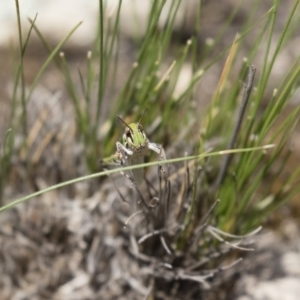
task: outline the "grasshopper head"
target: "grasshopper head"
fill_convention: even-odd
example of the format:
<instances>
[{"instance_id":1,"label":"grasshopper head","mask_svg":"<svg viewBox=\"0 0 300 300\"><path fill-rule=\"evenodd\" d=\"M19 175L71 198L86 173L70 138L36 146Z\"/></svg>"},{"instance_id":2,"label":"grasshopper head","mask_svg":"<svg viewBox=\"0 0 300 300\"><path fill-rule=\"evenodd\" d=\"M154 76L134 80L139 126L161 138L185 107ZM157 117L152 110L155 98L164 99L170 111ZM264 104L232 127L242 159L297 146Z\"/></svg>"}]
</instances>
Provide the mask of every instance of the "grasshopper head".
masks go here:
<instances>
[{"instance_id":1,"label":"grasshopper head","mask_svg":"<svg viewBox=\"0 0 300 300\"><path fill-rule=\"evenodd\" d=\"M138 123L134 123L128 124L123 120L119 117L118 118L126 127L125 126L125 131L123 135L123 145L127 148L134 151L135 150L141 150L147 147L148 141L148 140L141 124L142 123L140 123L146 111L147 110L145 110L140 119Z\"/></svg>"},{"instance_id":2,"label":"grasshopper head","mask_svg":"<svg viewBox=\"0 0 300 300\"><path fill-rule=\"evenodd\" d=\"M126 148L133 149L137 149L145 147L147 143L147 138L143 129L142 125L139 123L132 123L125 127L125 132L123 135L123 143Z\"/></svg>"}]
</instances>

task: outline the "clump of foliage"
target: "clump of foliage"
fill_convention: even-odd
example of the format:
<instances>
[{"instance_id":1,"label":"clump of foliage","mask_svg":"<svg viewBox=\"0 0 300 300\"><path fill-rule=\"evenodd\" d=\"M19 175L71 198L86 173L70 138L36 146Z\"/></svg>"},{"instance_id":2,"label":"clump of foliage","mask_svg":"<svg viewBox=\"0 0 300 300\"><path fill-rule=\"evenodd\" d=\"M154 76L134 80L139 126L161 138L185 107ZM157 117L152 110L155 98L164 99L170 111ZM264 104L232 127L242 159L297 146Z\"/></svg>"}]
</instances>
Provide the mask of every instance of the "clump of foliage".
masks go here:
<instances>
[{"instance_id":1,"label":"clump of foliage","mask_svg":"<svg viewBox=\"0 0 300 300\"><path fill-rule=\"evenodd\" d=\"M123 1L118 2L113 18L109 17L103 3L99 0L99 28L93 50L88 53L86 71L78 71L79 89L63 52L58 58L57 53L69 36L52 50L33 20L31 29L24 45L20 34L20 62L16 77L13 97L12 121L18 104L22 109L17 123L11 125L12 130L1 159L5 172L9 172L9 161L15 150L14 138L23 123L23 147L26 147L26 106L35 87L50 61L54 60L64 79L70 100L74 108L78 134L78 142L83 145L83 154L87 168L92 174L56 185L5 205L0 210L5 210L42 193L84 180L108 175L115 182L114 173L124 172L132 187L121 191L119 183L112 186L120 203L114 210L127 261L136 267L132 274L124 274L124 278L132 289L134 280L136 289L149 299L168 299L167 295L180 298L193 299L201 292L228 279L222 272L234 267L240 260L241 252L253 250L249 242L269 215L299 191L298 179L300 167L294 171L278 192L266 187L265 178L271 174L275 174L267 184L272 185L289 157L290 151L282 158L288 139L298 120L299 107L295 108L279 126L274 127L275 122L298 88L299 60L295 61L277 88L270 85L272 70L282 48L288 45L287 40L292 37L298 21L295 15L298 3L294 5L278 39L274 40L274 28L280 4L278 0L259 21L260 29L255 31L257 4L253 9L242 29L230 46L215 55L213 46L218 50L218 42L226 36L226 29L239 10L239 5L224 22L224 30L209 43L200 48L197 41L201 32L201 1L196 5L194 33L183 45L173 45L172 37L174 24L183 1L153 1L147 22L146 30L142 38L137 37L132 67L121 89L117 90L118 83L118 69L121 56L119 49L121 41L119 20ZM168 160L152 162L94 173L98 169L99 160L115 152L115 144L120 134L120 129L117 125L116 115L125 116L128 124L147 107L148 111L143 120L149 139L165 146ZM35 29L50 55L26 95L23 79L23 58L31 31ZM215 64L223 64L218 83L213 89L212 97L205 108L197 105L202 80ZM190 81L178 94L177 89L187 63L190 67ZM254 34L253 45L246 53L244 59L240 59L240 52L245 50L244 43L247 37ZM147 172L141 184L134 174L134 168L145 168ZM264 62L255 76L254 59L263 52ZM264 110L260 110L265 95L270 95ZM113 102L109 96L117 91L118 95ZM166 18L162 21L162 11L168 9ZM105 107L109 117L100 113ZM280 166L274 171L274 162L279 162ZM3 170L1 176L2 187L5 178ZM274 92L270 94L269 87L274 88Z\"/></svg>"}]
</instances>

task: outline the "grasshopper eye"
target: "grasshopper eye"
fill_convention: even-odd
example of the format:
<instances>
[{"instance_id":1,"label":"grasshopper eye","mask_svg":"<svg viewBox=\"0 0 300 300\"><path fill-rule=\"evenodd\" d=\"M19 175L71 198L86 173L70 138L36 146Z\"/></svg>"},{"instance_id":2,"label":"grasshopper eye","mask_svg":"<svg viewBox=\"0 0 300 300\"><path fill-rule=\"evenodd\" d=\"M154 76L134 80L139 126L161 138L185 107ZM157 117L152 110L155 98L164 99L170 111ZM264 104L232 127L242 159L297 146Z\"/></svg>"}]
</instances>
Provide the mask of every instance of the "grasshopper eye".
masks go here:
<instances>
[{"instance_id":1,"label":"grasshopper eye","mask_svg":"<svg viewBox=\"0 0 300 300\"><path fill-rule=\"evenodd\" d=\"M132 142L132 134L130 129L126 127L125 129L125 133L126 137L130 139Z\"/></svg>"},{"instance_id":2,"label":"grasshopper eye","mask_svg":"<svg viewBox=\"0 0 300 300\"><path fill-rule=\"evenodd\" d=\"M143 126L140 124L138 124L138 130L141 132L143 132Z\"/></svg>"}]
</instances>

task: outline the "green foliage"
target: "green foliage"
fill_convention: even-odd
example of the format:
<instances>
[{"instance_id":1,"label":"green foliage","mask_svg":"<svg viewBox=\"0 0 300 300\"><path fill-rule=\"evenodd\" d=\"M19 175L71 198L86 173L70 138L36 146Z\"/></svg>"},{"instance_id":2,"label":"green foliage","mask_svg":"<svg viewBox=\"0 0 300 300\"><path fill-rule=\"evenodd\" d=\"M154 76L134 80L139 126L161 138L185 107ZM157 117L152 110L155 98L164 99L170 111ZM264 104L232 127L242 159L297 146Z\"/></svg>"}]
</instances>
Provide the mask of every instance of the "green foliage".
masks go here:
<instances>
[{"instance_id":1,"label":"green foliage","mask_svg":"<svg viewBox=\"0 0 300 300\"><path fill-rule=\"evenodd\" d=\"M262 185L268 185L272 186L276 176L272 179L266 180L272 172L272 167L276 161L280 160L284 147L287 143L291 133L298 120L298 115L299 107L295 108L280 126L274 126L275 122L280 115L283 109L293 96L298 86L299 64L293 65L284 81L271 97L263 111L261 109L261 102L264 97L269 94L268 85L274 64L282 48L284 39L288 32L292 20L299 2L295 3L275 48L274 53L271 53L271 43L275 41L273 33L278 11L278 3L276 2L273 8L272 13L268 15L266 22L258 36L255 51L249 54L254 58L257 53L263 49L260 44L265 34L268 42L265 51L263 68L256 79L257 83L257 87L251 96L247 116L244 121L236 147L248 147L260 145L263 143L276 143L276 149L269 154L265 153L243 153L236 157L224 182L219 192L219 196L221 200L219 208L219 217L220 226L228 230L233 230L240 233L244 233L251 228L260 225L272 211L274 211L282 203L287 200L286 195L282 199L278 193L274 194ZM295 180L294 183L283 187L283 190L289 190L285 195L293 194L297 186ZM234 86L227 97L231 100L236 93ZM220 107L220 111L226 110L226 108ZM265 198L270 200L266 203ZM298 173L299 169L294 171Z\"/></svg>"},{"instance_id":2,"label":"green foliage","mask_svg":"<svg viewBox=\"0 0 300 300\"><path fill-rule=\"evenodd\" d=\"M145 32L134 40L137 49L132 66L117 97L110 99L117 86L120 57L120 13L123 1L119 1L114 17L107 17L107 9L99 0L99 26L93 49L87 54L86 71L78 70L78 76L81 84L79 88L63 53L57 55L62 46L74 31L78 25L53 50L33 22L24 46L20 37L20 62L16 74L12 105L11 120L15 119L16 107L20 105L23 111L16 124L11 124L12 131L6 142L6 150L1 158L2 171L1 180L9 173L9 162L14 149L14 133L22 124L26 124L26 106L33 91L49 63L54 60L62 75L76 116L78 134L83 145L86 164L90 172L95 172L98 168L99 160L115 152L115 144L122 134L115 118L119 114L129 119L127 123L137 119L148 106L149 110L143 121L147 133L147 124L155 128L148 135L150 140L161 144L170 149L179 143L182 149L194 149L196 162L196 171L200 165L207 171L199 187L198 173L194 172L192 196L189 209L184 219L187 230L181 235L181 245L187 240L196 218L196 209L200 202L199 193L204 207L209 208L217 198L221 200L214 212L217 227L243 234L261 224L272 212L300 190L297 184L300 168L294 171L281 190L275 193L265 185L272 185L272 180L266 183L265 179L273 172L272 167L279 159L297 120L298 106L284 121L280 126L274 127L274 123L299 86L299 59L294 63L278 87L272 87L270 80L272 70L282 48L286 46L296 27L295 19L298 0L295 4L287 20L273 52L271 46L274 41L274 25L278 17L279 1L274 1L273 7L259 20L260 30L254 33L256 12L260 1L256 1L239 35L230 49L232 41L228 41L228 46L223 52L217 52L219 41L224 39L226 32L241 4L237 4L236 8L228 18L217 36L200 48L198 42L201 31L201 0L197 8L194 34L182 45L173 45L172 38L174 23L183 1L153 1L148 17ZM200 156L215 138L219 141L212 149L218 151L226 149L235 128L239 105L239 98L243 91L242 82L246 81L248 68L264 50L263 65L258 72L243 123L233 147L240 150L233 157L221 186L216 188L214 184L222 162L223 156ZM32 28L36 32L49 52L48 58L40 69L27 94L24 89L23 58ZM228 57L218 85L212 92L213 96L207 108L197 106L198 86L205 75L215 64ZM179 95L175 93L186 63L191 63L191 78L189 83ZM246 59L240 59L246 37L255 34L252 47L248 50ZM276 143L276 148L271 151L245 151L251 148ZM162 24L161 16L167 2L169 3L167 15ZM179 158L171 162L185 160L183 151L175 153ZM101 113L104 106L108 106L109 116L104 117ZM264 97L269 99L263 112L261 108ZM24 143L26 143L26 130L24 130ZM276 176L281 172L282 168L277 171ZM93 175L84 179L98 177ZM270 88L276 88L272 94ZM263 41L268 41L263 48ZM29 199L30 195L21 201Z\"/></svg>"}]
</instances>

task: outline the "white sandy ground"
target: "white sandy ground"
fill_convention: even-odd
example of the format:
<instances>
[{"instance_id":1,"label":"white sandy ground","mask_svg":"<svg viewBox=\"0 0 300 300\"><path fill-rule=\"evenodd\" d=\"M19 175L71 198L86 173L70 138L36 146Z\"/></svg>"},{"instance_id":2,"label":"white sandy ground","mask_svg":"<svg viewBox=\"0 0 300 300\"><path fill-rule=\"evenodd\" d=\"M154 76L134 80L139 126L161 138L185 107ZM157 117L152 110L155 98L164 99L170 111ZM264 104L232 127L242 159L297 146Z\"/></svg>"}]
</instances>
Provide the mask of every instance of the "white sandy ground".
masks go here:
<instances>
[{"instance_id":1,"label":"white sandy ground","mask_svg":"<svg viewBox=\"0 0 300 300\"><path fill-rule=\"evenodd\" d=\"M21 18L23 28L29 28L30 25L27 18L34 19L35 15L38 14L37 22L36 23L38 27L43 33L56 41L62 39L78 22L84 21L70 41L81 46L88 45L92 41L95 36L97 21L97 17L99 9L98 5L99 1L73 0L19 0ZM133 35L141 34L145 28L147 17L150 7L151 1L129 0L123 0L122 4L120 24L122 33ZM1 0L0 7L0 46L6 45L10 40L17 40L17 25L15 1L9 0ZM116 10L119 0L105 0L107 7L108 16L112 15L116 15ZM194 4L194 0L188 0L181 5L190 7ZM166 11L171 2L167 2L164 9ZM182 15L186 8L185 6L180 14ZM162 21L167 14L163 13Z\"/></svg>"}]
</instances>

